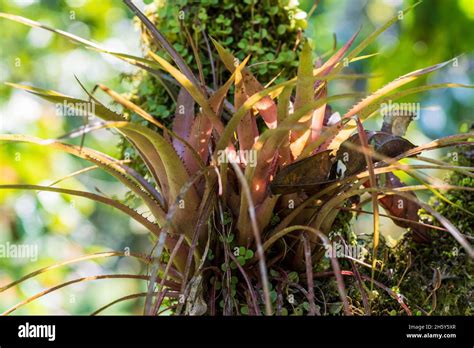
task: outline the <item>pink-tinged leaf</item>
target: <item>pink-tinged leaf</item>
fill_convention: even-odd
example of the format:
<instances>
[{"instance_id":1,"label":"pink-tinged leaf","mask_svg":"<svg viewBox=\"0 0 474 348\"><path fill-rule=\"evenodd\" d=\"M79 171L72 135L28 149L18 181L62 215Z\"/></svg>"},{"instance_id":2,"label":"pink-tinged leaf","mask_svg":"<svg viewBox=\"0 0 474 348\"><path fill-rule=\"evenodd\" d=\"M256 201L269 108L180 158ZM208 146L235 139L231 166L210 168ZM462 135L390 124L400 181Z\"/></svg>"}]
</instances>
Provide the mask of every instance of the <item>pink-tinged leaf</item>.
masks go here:
<instances>
[{"instance_id":1,"label":"pink-tinged leaf","mask_svg":"<svg viewBox=\"0 0 474 348\"><path fill-rule=\"evenodd\" d=\"M346 42L344 46L337 51L332 57L316 70L316 77L323 77L329 74L336 65L340 63L340 61L353 43L359 32L358 31ZM311 131L307 139L307 144L304 146L300 145L300 147L304 147L315 141L321 133L323 125L326 107L326 105L323 105L313 112L311 122ZM313 98L316 100L327 97L327 85L326 81L316 81L314 88L316 94ZM298 157L304 149L294 149L292 153Z\"/></svg>"},{"instance_id":2,"label":"pink-tinged leaf","mask_svg":"<svg viewBox=\"0 0 474 348\"><path fill-rule=\"evenodd\" d=\"M311 122L311 133L309 139L310 143L315 141L320 134L321 134L325 117L327 104L325 104L313 111ZM327 89L326 85L322 87L321 92L317 95L315 99L323 98L327 98Z\"/></svg>"},{"instance_id":3,"label":"pink-tinged leaf","mask_svg":"<svg viewBox=\"0 0 474 348\"><path fill-rule=\"evenodd\" d=\"M205 116L201 113L199 113L194 120L189 137L188 141L196 151L202 160L206 163L208 156L208 145L211 134L213 129L212 124L208 117ZM186 148L184 152L184 161L186 168L188 172L191 177L199 170L199 165L196 160L192 155L190 151Z\"/></svg>"},{"instance_id":4,"label":"pink-tinged leaf","mask_svg":"<svg viewBox=\"0 0 474 348\"><path fill-rule=\"evenodd\" d=\"M193 149L195 149L202 161L206 162L208 155L208 146L210 138L212 134L213 125L211 119L205 114L200 113L193 121L189 135L189 141ZM248 56L235 71L225 84L218 89L209 99L209 105L211 109L216 115L220 115L224 101L229 89L234 81L236 75L245 65L248 62L249 58ZM190 149L185 149L184 154L184 162L188 171L192 176L199 168L197 161L192 155ZM219 128L214 126L214 127L219 135ZM229 149L235 151L232 145Z\"/></svg>"},{"instance_id":5,"label":"pink-tinged leaf","mask_svg":"<svg viewBox=\"0 0 474 348\"><path fill-rule=\"evenodd\" d=\"M422 208L415 200L410 200L398 195L387 195L379 199L379 201L386 211L392 216L404 218L404 220L399 220L393 219L393 222L397 225L406 228L411 228L413 232L413 240L418 243L430 243L431 239L428 232L429 231L429 227L422 225L416 223L419 221L418 211ZM388 188L397 188L405 186L393 173L386 173L384 186ZM417 198L414 192L407 192L407 195L411 195L415 199ZM405 220L411 220L413 223L409 222Z\"/></svg>"},{"instance_id":6,"label":"pink-tinged leaf","mask_svg":"<svg viewBox=\"0 0 474 348\"><path fill-rule=\"evenodd\" d=\"M315 78L324 76L330 73L332 69L336 66L351 46L357 36L358 32L352 36L350 40L327 61L320 67L314 70L310 69L312 65L311 50L307 43L302 51L300 66L298 72L295 106L295 111L297 111L303 106L311 102L315 99L321 98L325 98L327 94L325 86L321 87L321 85L326 83L322 81L317 81L314 85L315 92L313 92L313 82ZM309 117L302 118L299 122L308 128L301 131L296 131L292 132L291 137L292 142L291 147L291 151L294 158L299 157L304 151L305 147L314 142L321 133L322 130L326 106L322 105L321 107L311 113ZM315 95L312 93L318 93Z\"/></svg>"},{"instance_id":7,"label":"pink-tinged leaf","mask_svg":"<svg viewBox=\"0 0 474 348\"><path fill-rule=\"evenodd\" d=\"M259 138L253 149L257 151L257 162L256 166L247 166L245 171L246 179L251 185L252 196L256 206L261 205L268 193L268 184L273 178L276 169L283 158L279 156L279 150L282 145L287 144L289 137L289 132L299 120L302 117L310 111L317 108L330 101L344 98L348 95L339 95L316 101L305 106L300 110L286 117L276 129L267 129ZM248 228L248 215L243 213L247 210L246 200L242 198L240 204L240 209L239 218L237 226L239 230L244 236L241 240L246 240L246 236L250 236L251 234ZM231 122L235 122L240 119L244 111L242 106L237 112ZM219 150L222 144L218 144L217 149ZM289 148L285 145L284 151ZM284 88L290 85L283 85ZM228 127L225 132L229 132Z\"/></svg>"},{"instance_id":8,"label":"pink-tinged leaf","mask_svg":"<svg viewBox=\"0 0 474 348\"><path fill-rule=\"evenodd\" d=\"M305 154L304 149L318 138L322 131L326 107L326 105L322 105L312 113L311 121L307 121L306 124L311 127L311 131L300 134L298 141L293 137L294 142L292 145L292 153L295 158ZM359 32L358 30L351 38L348 42L341 48L327 61L320 67L310 74L316 74L316 77L323 77L329 74L332 70L340 61L353 43ZM314 85L315 94L314 99L316 100L327 97L327 82L319 80ZM295 104L295 110L296 110L298 99L298 87L297 90L297 98ZM299 75L298 80L299 81L301 77ZM303 106L304 102L300 102ZM303 85L305 85L310 82L308 82Z\"/></svg>"},{"instance_id":9,"label":"pink-tinged leaf","mask_svg":"<svg viewBox=\"0 0 474 348\"><path fill-rule=\"evenodd\" d=\"M359 34L360 30L359 30L345 43L343 47L342 47L327 61L319 68L318 67L316 76L324 76L330 73L334 67L338 64L348 50L350 48L358 34Z\"/></svg>"},{"instance_id":10,"label":"pink-tinged leaf","mask_svg":"<svg viewBox=\"0 0 474 348\"><path fill-rule=\"evenodd\" d=\"M242 72L242 71L248 62L251 56L247 56L240 64L240 65L235 68L231 76L224 85L219 88L209 99L209 103L212 110L218 115L220 115L222 111L225 98L230 88L235 81L237 74Z\"/></svg>"},{"instance_id":11,"label":"pink-tinged leaf","mask_svg":"<svg viewBox=\"0 0 474 348\"><path fill-rule=\"evenodd\" d=\"M277 108L275 102L268 95L259 101L253 107L259 112L267 126L271 129L277 127ZM244 87L247 97L249 97L257 93L262 91L264 88L258 81L250 72L244 69L243 73L244 83Z\"/></svg>"},{"instance_id":12,"label":"pink-tinged leaf","mask_svg":"<svg viewBox=\"0 0 474 348\"><path fill-rule=\"evenodd\" d=\"M239 144L239 150L250 150L253 146L259 134L257 128L256 119L252 116L249 110L240 122L237 129L237 133ZM236 110L240 108L247 99L247 95L244 86L243 77L241 73L237 71L235 81L235 93L234 102Z\"/></svg>"},{"instance_id":13,"label":"pink-tinged leaf","mask_svg":"<svg viewBox=\"0 0 474 348\"><path fill-rule=\"evenodd\" d=\"M177 102L175 116L172 127L174 132L181 137L186 140L188 140L191 129L194 119L194 108L195 102L191 95L183 88L179 91ZM174 138L173 141L173 146L177 153L181 158L184 158L185 146L182 142Z\"/></svg>"},{"instance_id":14,"label":"pink-tinged leaf","mask_svg":"<svg viewBox=\"0 0 474 348\"><path fill-rule=\"evenodd\" d=\"M258 130L254 116L253 118L250 113L246 115L241 121L238 127L237 131L237 135L239 143L239 150L250 150L253 146L255 142L258 137Z\"/></svg>"},{"instance_id":15,"label":"pink-tinged leaf","mask_svg":"<svg viewBox=\"0 0 474 348\"><path fill-rule=\"evenodd\" d=\"M162 69L166 71L176 79L182 87L186 89L196 102L202 108L202 112L210 119L214 127L219 135L223 133L224 129L223 125L221 121L217 116L210 105L206 95L204 95L202 90L201 90L200 86L196 86L180 71L164 59L150 51L149 54L154 60L158 62Z\"/></svg>"},{"instance_id":16,"label":"pink-tinged leaf","mask_svg":"<svg viewBox=\"0 0 474 348\"><path fill-rule=\"evenodd\" d=\"M321 100L315 101L304 107L300 111L296 112L289 116L275 129L267 129L260 137L254 147L257 152L257 165L254 167L246 167L246 174L247 180L252 183L252 190L254 201L257 205L261 203L267 193L267 187L269 182L273 179L276 167L275 163L282 163L283 157L279 157L280 153L279 151L281 146L284 146L282 150L281 155L283 156L288 148L286 145L289 138L288 133L305 113L306 114L311 110L316 109L330 101L348 97L345 95L322 98Z\"/></svg>"},{"instance_id":17,"label":"pink-tinged leaf","mask_svg":"<svg viewBox=\"0 0 474 348\"><path fill-rule=\"evenodd\" d=\"M273 100L269 96L265 96L254 104L254 108L258 111L269 128L276 128L277 124L277 107ZM264 88L248 69L243 68L242 70L243 92L248 98L257 93L261 92ZM236 58L216 41L212 40L216 48L221 59L228 70L232 72L236 70L235 62L237 62Z\"/></svg>"}]
</instances>

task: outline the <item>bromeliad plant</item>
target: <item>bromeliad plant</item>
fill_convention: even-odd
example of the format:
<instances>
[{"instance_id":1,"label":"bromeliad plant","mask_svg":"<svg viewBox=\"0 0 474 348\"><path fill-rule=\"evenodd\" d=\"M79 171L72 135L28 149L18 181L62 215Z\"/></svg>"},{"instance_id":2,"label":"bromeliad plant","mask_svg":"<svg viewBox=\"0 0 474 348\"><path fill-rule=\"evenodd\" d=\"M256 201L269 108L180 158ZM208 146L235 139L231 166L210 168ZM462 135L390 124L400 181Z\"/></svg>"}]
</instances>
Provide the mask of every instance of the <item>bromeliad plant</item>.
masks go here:
<instances>
[{"instance_id":1,"label":"bromeliad plant","mask_svg":"<svg viewBox=\"0 0 474 348\"><path fill-rule=\"evenodd\" d=\"M176 314L196 315L327 314L343 310L344 314L370 314L373 285L381 289L394 299L395 304L410 315L409 303L401 294L380 280L388 279L380 259L379 203L396 223L413 231L414 241L430 244L428 231L432 226L418 221L417 210L422 207L436 218L447 232L458 241L467 257L474 258L474 251L464 235L449 221L428 205L418 200L414 191L429 190L453 209L466 210L442 194L439 189L473 189L450 185L441 185L420 173L419 169L450 169L472 177L474 168L457 166L420 157L422 152L449 146L472 143L473 133L450 136L417 147L403 137L409 117L392 113L386 117L383 131L365 131L363 122L375 116L383 103L432 89L473 86L449 83L422 86L394 92L398 88L451 62L446 62L404 75L356 103L343 115L333 113L329 104L337 100L358 97L357 93L328 95L327 85L333 79L366 77L343 74L343 60L351 62L369 57L359 55L375 38L399 18L394 18L351 50L356 34L324 63L314 65L311 46L305 41L300 56L297 76L286 81L264 88L247 67L249 56L241 61L216 40L211 39L220 61L229 72L228 80L215 89L205 84L205 79L197 77L164 36L131 1L125 0L126 5L137 15L153 40L171 57L172 63L151 50L147 59L109 51L92 42L19 16L0 14L3 18L51 31L93 50L110 54L180 86L172 127L166 127L149 112L102 84L97 86L123 108L138 115L155 128L144 126L107 107L83 86L88 99L83 100L54 91L10 83L10 85L55 103L90 104L95 115L105 122L87 125L59 139L48 140L15 134L0 134L1 141L27 142L65 151L93 163L86 170L101 169L113 175L147 206L152 216L148 219L122 202L94 193L61 188L56 185L1 185L0 189L20 189L43 190L85 197L119 209L150 231L155 241L150 257L131 254L149 265L148 275L107 275L78 279L46 290L7 310L4 315L39 297L75 282L114 277L130 277L148 280L148 291L119 299L98 310L95 315L117 302L145 296L144 314L155 315L169 308ZM342 215L353 210L361 213L367 195L373 207L373 239L365 245L373 250L363 258L341 258L332 250L333 242L349 245L356 242L351 235L335 234ZM140 174L123 161L90 148L68 144L63 140L105 128L118 130L136 151L147 168L147 175ZM91 255L39 270L1 288L1 292L36 275L68 263L102 257L123 256L123 252L109 252ZM402 171L419 181L421 185L406 186L392 173L397 170ZM232 114L229 120L222 118L224 103L233 103ZM403 159L425 161L425 164L406 163ZM322 290L322 300L314 293Z\"/></svg>"}]
</instances>

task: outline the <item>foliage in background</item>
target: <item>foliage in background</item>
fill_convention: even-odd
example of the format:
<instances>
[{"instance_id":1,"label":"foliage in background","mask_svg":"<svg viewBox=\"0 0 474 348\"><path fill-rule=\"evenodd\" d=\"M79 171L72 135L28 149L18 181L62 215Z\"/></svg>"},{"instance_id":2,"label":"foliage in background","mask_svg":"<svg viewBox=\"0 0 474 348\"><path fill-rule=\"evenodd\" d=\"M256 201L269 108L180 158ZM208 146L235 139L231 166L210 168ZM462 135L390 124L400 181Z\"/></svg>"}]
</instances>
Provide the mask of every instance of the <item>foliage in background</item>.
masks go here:
<instances>
[{"instance_id":1,"label":"foliage in background","mask_svg":"<svg viewBox=\"0 0 474 348\"><path fill-rule=\"evenodd\" d=\"M62 195L44 193L39 195L19 191L7 193L0 191L0 244L37 245L39 253L37 262L32 262L27 258L12 258L0 257L0 287L41 267L74 257L107 249L116 250L148 251L149 239L145 230L134 224L125 216L105 206L86 199ZM60 136L83 124L82 118L56 116L53 105L30 98L19 91L14 92L4 81L28 81L42 87L54 85L69 93L80 93L80 86L69 82L76 74L85 84L98 79L114 88L124 84L116 77L121 73L131 71L128 64L106 59L95 53L40 29L34 29L0 20L1 43L0 50L0 133L22 132L44 138ZM117 45L124 50L139 50L139 33L133 29L132 15L121 3L114 0L90 1L42 0L0 0L0 11L24 15L88 38L93 37L113 47ZM83 160L41 147L0 144L0 183L40 182L48 184L61 177L84 166ZM72 286L18 310L17 314L42 314L48 312L59 314L88 314L112 297L119 297L131 292L145 291L144 285L132 279L100 281L83 286ZM43 275L2 293L0 297L0 312L40 290L72 278L93 273L138 272L142 271L141 264L130 258L114 258L69 265ZM86 177L69 179L67 187L93 190L96 186L119 197L124 196L125 190L108 174L96 170ZM85 144L113 155L121 153L118 147L119 137L104 131L87 137ZM114 307L115 314L140 314L133 302L125 302ZM109 287L115 282L121 286Z\"/></svg>"},{"instance_id":2,"label":"foliage in background","mask_svg":"<svg viewBox=\"0 0 474 348\"><path fill-rule=\"evenodd\" d=\"M373 42L370 48L380 54L377 58L353 64L349 69L355 73L368 73L377 77L367 80L354 81L353 86L357 88L377 89L405 72L408 66L415 69L434 64L449 57L459 57L460 65L463 69L448 69L431 76L423 77L413 83L415 85L440 82L452 79L466 84L473 83L474 41L462 39L474 36L474 7L471 0L454 0L450 1L432 0L424 1L414 8L411 14L395 24ZM360 0L346 1L342 7L339 0L325 0L319 2L318 9L310 20L306 32L317 44L315 48L318 54L323 54L332 43L334 33L339 41L348 39L353 31L359 29L362 21L361 37L367 36L392 16L396 15L403 7L414 4L416 0L393 1L377 0L366 1ZM423 116L417 123L418 130L432 139L457 132L461 123L471 121L474 101L469 94L461 90L437 91L410 97L407 101L419 101L424 105ZM306 9L312 6L313 0L301 1L301 6ZM346 88L341 84L335 84L333 88ZM389 70L386 63L391 61Z\"/></svg>"}]
</instances>

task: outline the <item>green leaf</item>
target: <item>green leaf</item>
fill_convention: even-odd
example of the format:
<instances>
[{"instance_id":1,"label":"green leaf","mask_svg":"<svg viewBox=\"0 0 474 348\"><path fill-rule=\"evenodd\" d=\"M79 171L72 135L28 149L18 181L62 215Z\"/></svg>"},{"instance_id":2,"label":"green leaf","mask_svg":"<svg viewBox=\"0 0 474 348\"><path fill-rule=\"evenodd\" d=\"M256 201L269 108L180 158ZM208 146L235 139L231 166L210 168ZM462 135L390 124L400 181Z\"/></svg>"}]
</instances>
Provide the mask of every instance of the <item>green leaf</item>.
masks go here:
<instances>
[{"instance_id":1,"label":"green leaf","mask_svg":"<svg viewBox=\"0 0 474 348\"><path fill-rule=\"evenodd\" d=\"M298 283L299 281L299 276L297 272L290 272L288 275L288 277L291 282Z\"/></svg>"},{"instance_id":2,"label":"green leaf","mask_svg":"<svg viewBox=\"0 0 474 348\"><path fill-rule=\"evenodd\" d=\"M125 185L142 199L150 209L159 222L164 223L165 219L165 214L158 203L144 191L139 182L129 175L126 170L125 167L116 160L106 155L94 150L85 147L81 147L69 144L65 144L55 140L49 140L16 134L0 134L0 140L15 142L25 142L45 146L72 154L73 155L91 162L95 164L105 171L109 173Z\"/></svg>"},{"instance_id":3,"label":"green leaf","mask_svg":"<svg viewBox=\"0 0 474 348\"><path fill-rule=\"evenodd\" d=\"M283 35L286 31L286 25L282 24L281 24L280 25L279 24L277 28L277 32L279 35Z\"/></svg>"},{"instance_id":4,"label":"green leaf","mask_svg":"<svg viewBox=\"0 0 474 348\"><path fill-rule=\"evenodd\" d=\"M0 189L20 189L55 192L77 196L86 198L108 205L117 209L128 215L139 223L143 225L147 229L159 237L160 230L157 225L154 224L147 219L142 216L132 209L125 205L119 202L109 198L93 193L75 190L52 187L36 185L0 185ZM4 140L1 136L0 140Z\"/></svg>"},{"instance_id":5,"label":"green leaf","mask_svg":"<svg viewBox=\"0 0 474 348\"><path fill-rule=\"evenodd\" d=\"M429 67L411 72L394 80L367 96L352 107L341 119L346 120L359 113L363 113L365 109L375 103L383 97L397 88L415 80L423 75L445 67L448 64L454 60L453 59L437 64L436 64ZM352 133L355 127L355 123L353 120L349 120L344 126L336 138L332 140L328 147L330 149L337 149L343 141L347 140Z\"/></svg>"},{"instance_id":6,"label":"green leaf","mask_svg":"<svg viewBox=\"0 0 474 348\"><path fill-rule=\"evenodd\" d=\"M301 316L303 315L303 311L302 308L298 307L297 306L294 310L293 315L296 316Z\"/></svg>"},{"instance_id":7,"label":"green leaf","mask_svg":"<svg viewBox=\"0 0 474 348\"><path fill-rule=\"evenodd\" d=\"M247 315L249 314L249 310L248 306L242 306L240 310L243 315Z\"/></svg>"},{"instance_id":8,"label":"green leaf","mask_svg":"<svg viewBox=\"0 0 474 348\"><path fill-rule=\"evenodd\" d=\"M277 298L277 292L274 290L273 289L270 293L270 298L272 303L275 302L276 302Z\"/></svg>"},{"instance_id":9,"label":"green leaf","mask_svg":"<svg viewBox=\"0 0 474 348\"><path fill-rule=\"evenodd\" d=\"M314 91L313 87L315 79L313 75L312 48L307 40L300 55L300 62L298 70L298 77L296 85L296 93L294 107L295 111L297 111L303 106L313 101L314 97Z\"/></svg>"},{"instance_id":10,"label":"green leaf","mask_svg":"<svg viewBox=\"0 0 474 348\"><path fill-rule=\"evenodd\" d=\"M254 257L254 252L252 250L248 249L245 254L245 259L250 259Z\"/></svg>"},{"instance_id":11,"label":"green leaf","mask_svg":"<svg viewBox=\"0 0 474 348\"><path fill-rule=\"evenodd\" d=\"M177 154L181 157L184 152L194 160L197 167L201 168L204 167L204 163L199 155L196 151L194 146L187 141L179 134L172 131L159 122L152 116L144 110L118 93L101 84L98 84L99 88L109 95L112 99L120 104L124 107L134 112L152 124L156 126L173 137L173 146L176 150ZM194 101L188 93L183 88L178 97L178 104L183 101L183 99L187 100L185 110L192 110L191 115L194 116ZM161 105L156 111L163 115L164 111L167 111L165 106ZM181 120L181 115L176 115L174 121ZM157 176L153 178L157 181L162 181L162 177ZM189 122L186 131L189 132ZM144 159L146 164L148 159ZM84 87L82 88L88 93ZM194 174L194 172L190 172L190 174ZM165 110L158 110L161 108Z\"/></svg>"},{"instance_id":12,"label":"green leaf","mask_svg":"<svg viewBox=\"0 0 474 348\"><path fill-rule=\"evenodd\" d=\"M335 302L337 303L332 303L328 304L329 312L334 315L340 313L343 308L343 304L340 302Z\"/></svg>"}]
</instances>

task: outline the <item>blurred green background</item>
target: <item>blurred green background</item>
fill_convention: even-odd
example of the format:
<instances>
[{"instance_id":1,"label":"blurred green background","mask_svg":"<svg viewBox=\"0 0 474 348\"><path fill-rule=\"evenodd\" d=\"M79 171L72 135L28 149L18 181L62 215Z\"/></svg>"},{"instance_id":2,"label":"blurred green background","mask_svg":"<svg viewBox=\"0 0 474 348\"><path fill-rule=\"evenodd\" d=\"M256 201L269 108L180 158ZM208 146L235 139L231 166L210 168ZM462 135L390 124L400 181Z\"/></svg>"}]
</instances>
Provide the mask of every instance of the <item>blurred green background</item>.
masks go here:
<instances>
[{"instance_id":1,"label":"blurred green background","mask_svg":"<svg viewBox=\"0 0 474 348\"><path fill-rule=\"evenodd\" d=\"M83 119L57 116L53 105L3 84L8 81L57 90L66 94L84 97L84 93L75 80L74 75L90 89L99 82L124 93L132 87L122 76L136 70L117 59L82 48L49 32L0 19L0 133L20 133L46 138L58 137L80 126ZM0 287L38 268L93 252L113 250L149 253L153 244L145 231L112 209L87 200L53 193L1 190L0 195L0 243L38 245L39 255L37 262L19 258L0 258ZM400 75L459 56L457 66L449 66L421 80L416 84L448 82L473 84L474 44L474 0L426 0L384 33L364 54L380 52L378 56L349 65L346 73L366 73L381 76L370 80L334 81L330 86L330 93L358 90L374 91ZM20 15L101 43L112 50L141 56L139 33L127 8L119 0L0 0L0 11ZM331 50L336 36L338 48L362 27L357 43L414 1L390 0L322 0L308 21L307 35L312 41L316 57ZM47 185L56 179L86 166L85 161L38 146L23 144L10 145L0 144L0 184L25 183ZM421 94L405 101L421 103L422 113L420 118L410 126L407 137L417 145L438 137L458 132L461 125L473 120L474 100L471 90L450 89ZM145 290L145 282L136 280L99 280L69 286L46 296L18 310L16 314L87 314L119 297ZM0 312L44 289L72 279L99 274L145 272L143 265L131 258L116 257L65 266L25 282L18 286L0 294ZM93 171L63 182L62 187L100 192L112 197L123 198L127 192L109 176L98 171ZM110 131L97 131L86 136L85 145L118 157L119 135ZM140 299L117 304L105 312L111 314L140 314ZM308 12L313 6L313 0L300 0L300 7ZM332 107L341 113L351 105L339 102ZM369 129L380 129L381 120L377 119L367 125ZM363 220L354 227L363 231L365 227ZM440 157L446 154L439 151L429 155ZM138 7L143 8L144 2L136 0ZM445 174L430 172L434 177Z\"/></svg>"}]
</instances>

